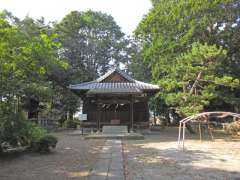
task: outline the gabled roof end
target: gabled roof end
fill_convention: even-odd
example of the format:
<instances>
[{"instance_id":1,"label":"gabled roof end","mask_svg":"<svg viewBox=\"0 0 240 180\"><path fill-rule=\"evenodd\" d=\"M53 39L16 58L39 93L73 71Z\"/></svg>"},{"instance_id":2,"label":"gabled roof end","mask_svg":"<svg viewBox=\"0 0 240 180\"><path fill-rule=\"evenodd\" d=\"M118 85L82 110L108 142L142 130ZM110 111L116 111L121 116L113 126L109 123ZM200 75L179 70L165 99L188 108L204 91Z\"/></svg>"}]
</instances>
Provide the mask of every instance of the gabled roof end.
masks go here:
<instances>
[{"instance_id":1,"label":"gabled roof end","mask_svg":"<svg viewBox=\"0 0 240 180\"><path fill-rule=\"evenodd\" d=\"M135 80L125 73L116 67L114 67L114 68L110 70L105 74L97 79L96 78L96 82L100 82L99 83L104 81L104 80L110 76L114 73L115 73L115 72L119 74L125 79L130 82L135 82Z\"/></svg>"}]
</instances>

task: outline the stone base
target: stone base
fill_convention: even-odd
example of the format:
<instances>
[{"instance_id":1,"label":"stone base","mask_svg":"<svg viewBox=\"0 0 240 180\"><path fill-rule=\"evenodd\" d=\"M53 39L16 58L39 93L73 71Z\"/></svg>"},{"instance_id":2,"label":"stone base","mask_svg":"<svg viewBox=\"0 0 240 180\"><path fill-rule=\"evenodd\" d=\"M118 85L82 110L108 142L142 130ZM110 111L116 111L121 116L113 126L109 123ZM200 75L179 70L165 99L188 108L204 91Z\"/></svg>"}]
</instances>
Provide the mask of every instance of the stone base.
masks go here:
<instances>
[{"instance_id":1,"label":"stone base","mask_svg":"<svg viewBox=\"0 0 240 180\"><path fill-rule=\"evenodd\" d=\"M103 126L102 129L102 133L105 134L116 134L114 133L119 134L123 134L128 133L128 127L123 125L110 125L106 126Z\"/></svg>"},{"instance_id":2,"label":"stone base","mask_svg":"<svg viewBox=\"0 0 240 180\"><path fill-rule=\"evenodd\" d=\"M88 135L83 138L88 139L115 139L130 140L143 140L144 138L145 137L141 134L137 133L128 133L112 134L108 134L100 133L98 134L94 134Z\"/></svg>"}]
</instances>

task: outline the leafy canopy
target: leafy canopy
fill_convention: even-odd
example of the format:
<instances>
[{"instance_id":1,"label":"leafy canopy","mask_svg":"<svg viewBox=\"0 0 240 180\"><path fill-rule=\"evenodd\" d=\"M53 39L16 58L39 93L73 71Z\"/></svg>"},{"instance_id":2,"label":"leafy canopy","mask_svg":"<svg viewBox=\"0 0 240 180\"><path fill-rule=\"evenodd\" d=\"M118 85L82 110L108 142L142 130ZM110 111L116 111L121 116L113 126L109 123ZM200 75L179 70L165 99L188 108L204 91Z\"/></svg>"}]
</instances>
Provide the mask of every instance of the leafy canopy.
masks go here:
<instances>
[{"instance_id":1,"label":"leafy canopy","mask_svg":"<svg viewBox=\"0 0 240 180\"><path fill-rule=\"evenodd\" d=\"M140 23L135 32L136 37L140 45L142 57L142 64L146 64L150 67L153 78L152 80L162 86L163 90L159 95L169 106L174 108L183 116L190 115L204 110L205 108L210 107L213 100L220 102L230 103L231 106L236 107L240 106L240 101L235 100L239 94L239 84L240 70L239 37L240 33L239 28L240 5L238 1L234 0L218 0L214 1L202 0L153 0L153 7Z\"/></svg>"}]
</instances>

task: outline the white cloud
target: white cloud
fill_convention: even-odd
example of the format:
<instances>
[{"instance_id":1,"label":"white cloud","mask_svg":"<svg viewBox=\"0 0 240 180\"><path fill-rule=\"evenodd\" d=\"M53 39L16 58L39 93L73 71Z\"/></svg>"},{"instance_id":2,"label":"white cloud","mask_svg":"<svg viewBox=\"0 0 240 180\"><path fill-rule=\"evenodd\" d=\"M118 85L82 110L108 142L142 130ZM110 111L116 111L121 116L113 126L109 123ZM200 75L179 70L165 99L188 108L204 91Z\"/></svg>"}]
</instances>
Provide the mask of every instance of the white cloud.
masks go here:
<instances>
[{"instance_id":1,"label":"white cloud","mask_svg":"<svg viewBox=\"0 0 240 180\"><path fill-rule=\"evenodd\" d=\"M122 29L125 33L130 34L136 27L141 20L144 14L146 14L151 7L150 0L37 0L0 0L0 10L6 9L11 12L16 16L20 18L24 18L27 15L36 19L42 17L43 17L48 21L58 21L62 19L65 15L74 10L83 11L91 9L95 11L101 11L108 14L112 15L117 23Z\"/></svg>"}]
</instances>

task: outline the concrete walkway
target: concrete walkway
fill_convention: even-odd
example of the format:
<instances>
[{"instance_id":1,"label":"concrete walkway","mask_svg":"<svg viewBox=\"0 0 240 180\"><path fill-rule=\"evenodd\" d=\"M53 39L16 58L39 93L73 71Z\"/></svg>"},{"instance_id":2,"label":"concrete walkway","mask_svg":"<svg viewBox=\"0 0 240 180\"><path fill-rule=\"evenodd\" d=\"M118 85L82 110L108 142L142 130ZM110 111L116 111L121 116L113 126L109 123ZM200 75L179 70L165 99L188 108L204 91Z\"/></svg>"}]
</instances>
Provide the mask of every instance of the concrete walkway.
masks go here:
<instances>
[{"instance_id":1,"label":"concrete walkway","mask_svg":"<svg viewBox=\"0 0 240 180\"><path fill-rule=\"evenodd\" d=\"M99 156L92 170L90 175L89 180L124 180L124 171L123 164L122 145L121 140L107 140L104 146L101 151Z\"/></svg>"}]
</instances>

